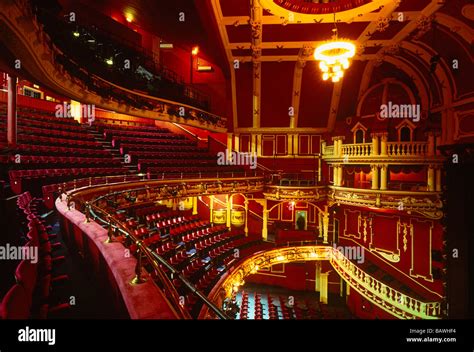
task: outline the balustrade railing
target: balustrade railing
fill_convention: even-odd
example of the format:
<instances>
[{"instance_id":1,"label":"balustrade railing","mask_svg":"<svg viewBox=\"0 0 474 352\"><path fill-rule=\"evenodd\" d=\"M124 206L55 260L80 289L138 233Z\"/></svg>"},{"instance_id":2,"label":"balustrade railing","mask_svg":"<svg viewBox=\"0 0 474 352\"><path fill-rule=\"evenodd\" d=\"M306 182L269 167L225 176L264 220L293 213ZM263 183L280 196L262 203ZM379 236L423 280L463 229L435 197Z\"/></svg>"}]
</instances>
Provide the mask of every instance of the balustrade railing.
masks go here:
<instances>
[{"instance_id":1,"label":"balustrade railing","mask_svg":"<svg viewBox=\"0 0 474 352\"><path fill-rule=\"evenodd\" d=\"M363 157L370 156L372 151L372 144L370 143L361 143L359 144L346 144L342 145L342 157L348 156L349 157Z\"/></svg>"},{"instance_id":2,"label":"balustrade railing","mask_svg":"<svg viewBox=\"0 0 474 352\"><path fill-rule=\"evenodd\" d=\"M390 309L392 313L401 318L409 317L425 319L438 319L441 314L441 302L423 302L407 295L379 281L365 272L343 255L335 250L330 261L333 266L340 275L346 279L350 279L349 284L354 287L359 288L362 294L370 298L366 291L370 292L373 300L377 298L381 300L379 303Z\"/></svg>"},{"instance_id":3,"label":"balustrade railing","mask_svg":"<svg viewBox=\"0 0 474 352\"><path fill-rule=\"evenodd\" d=\"M387 154L392 157L400 157L421 156L426 156L428 151L428 142L388 142L387 145Z\"/></svg>"}]
</instances>

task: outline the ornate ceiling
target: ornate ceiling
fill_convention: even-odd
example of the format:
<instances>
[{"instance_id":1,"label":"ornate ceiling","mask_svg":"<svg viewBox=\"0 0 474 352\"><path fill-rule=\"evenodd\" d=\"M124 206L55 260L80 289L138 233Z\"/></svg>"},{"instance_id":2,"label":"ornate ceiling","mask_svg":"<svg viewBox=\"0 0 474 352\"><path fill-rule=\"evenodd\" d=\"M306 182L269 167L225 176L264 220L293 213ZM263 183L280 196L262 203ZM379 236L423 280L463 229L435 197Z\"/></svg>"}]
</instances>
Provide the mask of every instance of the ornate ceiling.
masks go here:
<instances>
[{"instance_id":1,"label":"ornate ceiling","mask_svg":"<svg viewBox=\"0 0 474 352\"><path fill-rule=\"evenodd\" d=\"M210 0L220 40L224 46L233 85L234 111L234 127L238 131L268 131L286 128L302 129L306 131L321 132L332 129L336 119L355 115L358 99L376 82L386 78L393 78L409 86L425 111L442 108L461 99L472 99L473 89L457 70L452 68L452 60L458 59L466 68L472 65L473 54L472 47L473 33L471 16L473 11L467 1L459 0L446 1L442 0L338 0L327 3L311 2L296 0ZM353 65L348 70L345 79L339 83L323 82L312 56L315 46L331 38L335 20L339 36L354 41L358 49ZM439 55L439 65L433 66L432 59ZM288 107L293 107L294 115L288 116Z\"/></svg>"}]
</instances>

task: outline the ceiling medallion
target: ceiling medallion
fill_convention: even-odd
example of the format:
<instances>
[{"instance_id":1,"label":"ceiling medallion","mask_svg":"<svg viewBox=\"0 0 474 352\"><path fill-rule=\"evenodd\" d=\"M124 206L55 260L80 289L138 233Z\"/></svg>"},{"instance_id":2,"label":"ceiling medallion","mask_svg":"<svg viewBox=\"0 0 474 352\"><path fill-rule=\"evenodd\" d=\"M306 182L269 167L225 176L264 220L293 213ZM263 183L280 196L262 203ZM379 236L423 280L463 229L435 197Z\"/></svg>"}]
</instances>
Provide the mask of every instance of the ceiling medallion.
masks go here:
<instances>
[{"instance_id":1,"label":"ceiling medallion","mask_svg":"<svg viewBox=\"0 0 474 352\"><path fill-rule=\"evenodd\" d=\"M332 82L337 82L344 76L344 70L350 66L350 61L354 56L356 51L356 47L351 41L343 40L339 40L337 34L337 28L333 29L334 33L331 41L329 41L317 47L314 52L314 56L315 60L320 61L319 66L324 75L322 77L325 81L331 78Z\"/></svg>"}]
</instances>

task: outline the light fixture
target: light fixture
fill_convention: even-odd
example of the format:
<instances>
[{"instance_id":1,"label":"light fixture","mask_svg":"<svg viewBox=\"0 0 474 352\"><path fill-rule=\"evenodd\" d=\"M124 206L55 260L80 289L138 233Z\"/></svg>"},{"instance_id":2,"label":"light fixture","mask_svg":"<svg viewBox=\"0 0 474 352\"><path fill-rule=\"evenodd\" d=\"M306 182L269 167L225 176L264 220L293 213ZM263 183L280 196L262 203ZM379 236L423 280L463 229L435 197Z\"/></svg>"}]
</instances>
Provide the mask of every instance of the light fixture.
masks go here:
<instances>
[{"instance_id":1,"label":"light fixture","mask_svg":"<svg viewBox=\"0 0 474 352\"><path fill-rule=\"evenodd\" d=\"M197 71L202 72L212 72L213 70L212 66L206 65L198 65L197 70Z\"/></svg>"},{"instance_id":2,"label":"light fixture","mask_svg":"<svg viewBox=\"0 0 474 352\"><path fill-rule=\"evenodd\" d=\"M350 60L354 57L356 49L354 44L350 41L338 39L337 28L333 28L333 35L331 40L317 47L314 52L314 56L315 60L319 61L319 67L323 74L322 76L323 80L327 80L331 77L332 82L337 82L344 76L344 72L350 65Z\"/></svg>"},{"instance_id":3,"label":"light fixture","mask_svg":"<svg viewBox=\"0 0 474 352\"><path fill-rule=\"evenodd\" d=\"M193 46L192 52L191 52L193 56L196 56L199 52L199 48L200 47L196 46L194 48Z\"/></svg>"},{"instance_id":4,"label":"light fixture","mask_svg":"<svg viewBox=\"0 0 474 352\"><path fill-rule=\"evenodd\" d=\"M79 38L80 34L78 31L74 31L73 34L73 36L77 38L78 36Z\"/></svg>"},{"instance_id":5,"label":"light fixture","mask_svg":"<svg viewBox=\"0 0 474 352\"><path fill-rule=\"evenodd\" d=\"M113 60L114 59L110 58L105 61L108 65L112 66L110 65L113 65Z\"/></svg>"}]
</instances>

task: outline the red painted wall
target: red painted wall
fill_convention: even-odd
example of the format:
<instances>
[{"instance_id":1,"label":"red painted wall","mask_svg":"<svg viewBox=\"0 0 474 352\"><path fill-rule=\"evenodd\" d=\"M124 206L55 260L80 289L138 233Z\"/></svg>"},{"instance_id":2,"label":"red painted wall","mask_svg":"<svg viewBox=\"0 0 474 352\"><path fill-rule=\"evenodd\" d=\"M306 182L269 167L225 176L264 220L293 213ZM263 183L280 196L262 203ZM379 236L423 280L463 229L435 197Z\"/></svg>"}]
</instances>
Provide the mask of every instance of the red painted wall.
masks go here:
<instances>
[{"instance_id":1,"label":"red painted wall","mask_svg":"<svg viewBox=\"0 0 474 352\"><path fill-rule=\"evenodd\" d=\"M432 254L442 250L442 237L443 233L441 224L433 220L406 214L393 214L368 209L364 211L363 209L345 206L339 206L335 217L339 222L339 245L345 245L350 246L359 245L365 248L365 258L407 286L429 297L435 297L435 293L430 293L430 290L439 294L443 293L442 281L436 277L436 268L442 266ZM391 262L382 255L382 253L398 252L401 259L397 262ZM372 218L372 226L368 225L366 237L364 234L363 222L359 221L359 217L365 217ZM404 228L398 223L407 224L407 233L404 237ZM411 226L413 230L413 237L411 233Z\"/></svg>"}]
</instances>

